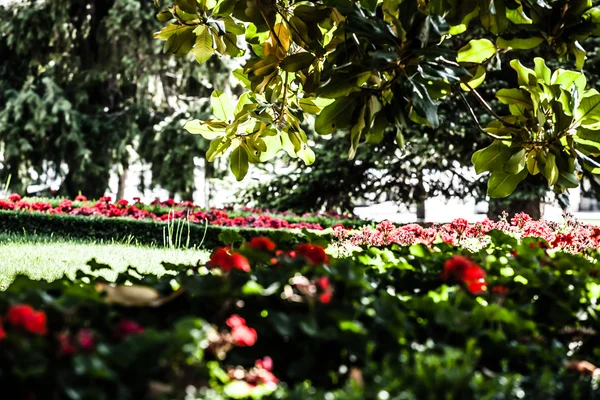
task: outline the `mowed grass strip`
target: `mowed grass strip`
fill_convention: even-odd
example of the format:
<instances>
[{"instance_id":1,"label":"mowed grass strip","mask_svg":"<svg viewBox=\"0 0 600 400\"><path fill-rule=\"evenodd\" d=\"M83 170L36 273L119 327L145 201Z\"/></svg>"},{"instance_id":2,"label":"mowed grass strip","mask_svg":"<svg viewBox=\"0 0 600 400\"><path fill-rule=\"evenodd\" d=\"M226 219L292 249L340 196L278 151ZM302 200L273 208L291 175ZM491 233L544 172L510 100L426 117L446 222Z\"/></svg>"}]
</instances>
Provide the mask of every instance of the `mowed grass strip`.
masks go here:
<instances>
[{"instance_id":1,"label":"mowed grass strip","mask_svg":"<svg viewBox=\"0 0 600 400\"><path fill-rule=\"evenodd\" d=\"M102 276L109 280L115 280L118 274L124 271L130 266L134 266L142 274L162 275L166 272L161 263L166 262L177 264L194 264L207 261L209 257L209 251L194 249L180 249L135 245L123 243L103 243L88 241L75 241L55 240L48 237L30 236L0 235L0 290L6 289L14 279L16 274L28 275L31 279L51 281L66 276L73 278L78 270L95 275ZM112 270L103 270L92 272L87 263L94 258L100 263L111 265Z\"/></svg>"}]
</instances>

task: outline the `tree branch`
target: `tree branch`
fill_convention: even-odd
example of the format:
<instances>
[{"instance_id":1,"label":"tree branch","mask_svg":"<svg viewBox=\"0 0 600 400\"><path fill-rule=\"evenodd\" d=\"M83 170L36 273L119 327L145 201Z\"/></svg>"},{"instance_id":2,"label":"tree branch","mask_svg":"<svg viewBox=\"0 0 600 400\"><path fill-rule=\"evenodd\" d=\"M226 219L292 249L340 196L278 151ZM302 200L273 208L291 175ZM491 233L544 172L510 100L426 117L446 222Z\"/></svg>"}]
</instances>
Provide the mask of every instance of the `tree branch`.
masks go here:
<instances>
[{"instance_id":1,"label":"tree branch","mask_svg":"<svg viewBox=\"0 0 600 400\"><path fill-rule=\"evenodd\" d=\"M457 88L453 83L452 88L456 91L459 96L468 110L469 114L476 125L479 131L487 136L496 140L509 140L512 138L508 137L498 136L484 130L484 129L479 122L472 107L470 105L461 90Z\"/></svg>"}]
</instances>

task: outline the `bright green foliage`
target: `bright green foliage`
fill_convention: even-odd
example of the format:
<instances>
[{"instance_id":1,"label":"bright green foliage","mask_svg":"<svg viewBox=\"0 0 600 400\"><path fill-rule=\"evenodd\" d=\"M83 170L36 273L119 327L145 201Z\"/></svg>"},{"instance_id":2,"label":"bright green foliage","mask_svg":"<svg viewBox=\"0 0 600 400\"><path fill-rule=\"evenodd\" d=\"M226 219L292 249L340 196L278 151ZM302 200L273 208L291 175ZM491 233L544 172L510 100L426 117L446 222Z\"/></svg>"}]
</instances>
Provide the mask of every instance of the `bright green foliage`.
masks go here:
<instances>
[{"instance_id":1,"label":"bright green foliage","mask_svg":"<svg viewBox=\"0 0 600 400\"><path fill-rule=\"evenodd\" d=\"M470 0L400 1L388 0L377 2L326 1L318 5L269 0L192 2L177 0L159 16L172 21L154 37L165 40L165 50L177 55L190 51L203 63L211 52L236 56L248 45L252 49L250 57L236 75L247 91L240 99L232 119L224 119L222 114L206 122L194 121L194 131L213 141L210 160L238 148L230 166L239 180L247 170L244 152L251 163L265 161L281 149L309 164L314 160L302 123L314 120L315 132L326 135L340 130L350 135L349 157L353 158L361 142L376 143L381 140L383 127L390 126L389 134L397 137L400 144L404 142L402 135L409 121L436 128L439 124L438 102L459 87L469 92L495 117L499 117L474 89L484 81L488 64L513 49L528 49L547 45L561 60L572 54L578 67L582 68L586 53L578 41L600 32L600 10L589 1L538 1ZM504 101L510 103L510 116L490 124L484 133L496 139L509 140L517 152L528 147L523 139L529 132L526 125L512 126L511 136L491 132L497 125L520 118L523 105L513 105L511 96L503 96ZM572 186L578 182L573 172L577 165L556 155L557 172L549 168L550 184L558 191ZM527 174L517 173L491 178L489 194L493 197L506 197ZM445 39L466 32L481 32L480 27L490 38L476 37L457 51ZM520 84L526 92L536 85L527 81L527 73L520 69ZM547 85L565 85L573 76L566 72ZM562 103L556 96L565 96L552 90L539 100ZM560 142L559 153L574 152L568 142ZM544 118L554 120L557 110L542 105L548 114ZM589 123L568 128L596 129L596 125ZM204 43L204 34L212 37L212 51ZM235 46L221 45L227 37L235 38ZM215 124L219 124L221 134L215 138ZM584 87L579 87L579 95L582 100ZM318 104L327 98L331 104ZM512 162L518 168L518 159Z\"/></svg>"},{"instance_id":2,"label":"bright green foliage","mask_svg":"<svg viewBox=\"0 0 600 400\"><path fill-rule=\"evenodd\" d=\"M535 69L526 68L517 59L510 63L517 73L520 85L518 89L500 89L496 95L501 102L508 105L511 115L501 118L490 123L484 130L500 138L490 146L474 153L472 160L477 173L488 171L492 173L488 185L488 192L491 197L504 197L512 192L518 183L529 174L535 175L541 173L556 192L561 192L565 189L577 187L582 167L593 171L600 166L592 157L600 156L600 132L596 131L600 126L600 94L594 89L586 89L586 79L583 73L559 69L552 72L541 58L535 58Z\"/></svg>"}]
</instances>

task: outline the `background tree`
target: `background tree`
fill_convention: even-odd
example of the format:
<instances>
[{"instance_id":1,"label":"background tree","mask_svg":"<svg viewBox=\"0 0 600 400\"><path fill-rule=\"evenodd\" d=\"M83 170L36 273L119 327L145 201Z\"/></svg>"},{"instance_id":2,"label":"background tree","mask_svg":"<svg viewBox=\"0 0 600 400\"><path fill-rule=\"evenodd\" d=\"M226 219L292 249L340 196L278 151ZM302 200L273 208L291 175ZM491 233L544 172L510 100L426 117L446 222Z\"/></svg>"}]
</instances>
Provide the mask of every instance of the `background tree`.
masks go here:
<instances>
[{"instance_id":1,"label":"background tree","mask_svg":"<svg viewBox=\"0 0 600 400\"><path fill-rule=\"evenodd\" d=\"M194 157L201 157L208 147L208 142L201 137L186 135L182 130L182 119L188 118L190 114L207 116L206 100L214 87L228 87L228 69L217 59L202 67L183 58L162 55L161 44L152 39L152 32L159 29L161 24L145 0L61 0L40 2L32 1L12 2L0 7L0 87L0 144L1 180L5 181L10 173L12 190L22 192L31 183L45 184L58 180L61 194L73 196L80 191L93 198L102 195L107 188L111 170L118 173L122 184L131 162L142 161L151 164L152 181L144 183L150 187L159 186L189 198L193 190L194 174Z\"/></svg>"}]
</instances>

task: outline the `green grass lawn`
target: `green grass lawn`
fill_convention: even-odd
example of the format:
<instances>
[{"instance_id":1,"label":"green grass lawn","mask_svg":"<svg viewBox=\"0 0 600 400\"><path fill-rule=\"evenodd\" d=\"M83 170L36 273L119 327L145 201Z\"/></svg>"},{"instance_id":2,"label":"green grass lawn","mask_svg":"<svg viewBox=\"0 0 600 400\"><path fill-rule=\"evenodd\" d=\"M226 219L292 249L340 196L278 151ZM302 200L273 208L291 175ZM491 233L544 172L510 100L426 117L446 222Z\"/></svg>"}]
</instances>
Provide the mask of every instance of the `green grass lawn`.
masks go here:
<instances>
[{"instance_id":1,"label":"green grass lawn","mask_svg":"<svg viewBox=\"0 0 600 400\"><path fill-rule=\"evenodd\" d=\"M63 276L74 276L77 270L91 272L87 262L93 258L100 262L111 266L113 270L103 270L93 273L114 281L119 272L126 270L128 266L134 266L143 274L163 275L165 270L160 263L167 261L173 263L195 264L199 261L206 262L210 254L206 250L188 249L177 249L158 247L151 247L125 243L106 243L90 241L69 241L47 237L34 236L0 235L0 290L6 289L16 274L24 274L34 279L54 280Z\"/></svg>"}]
</instances>

